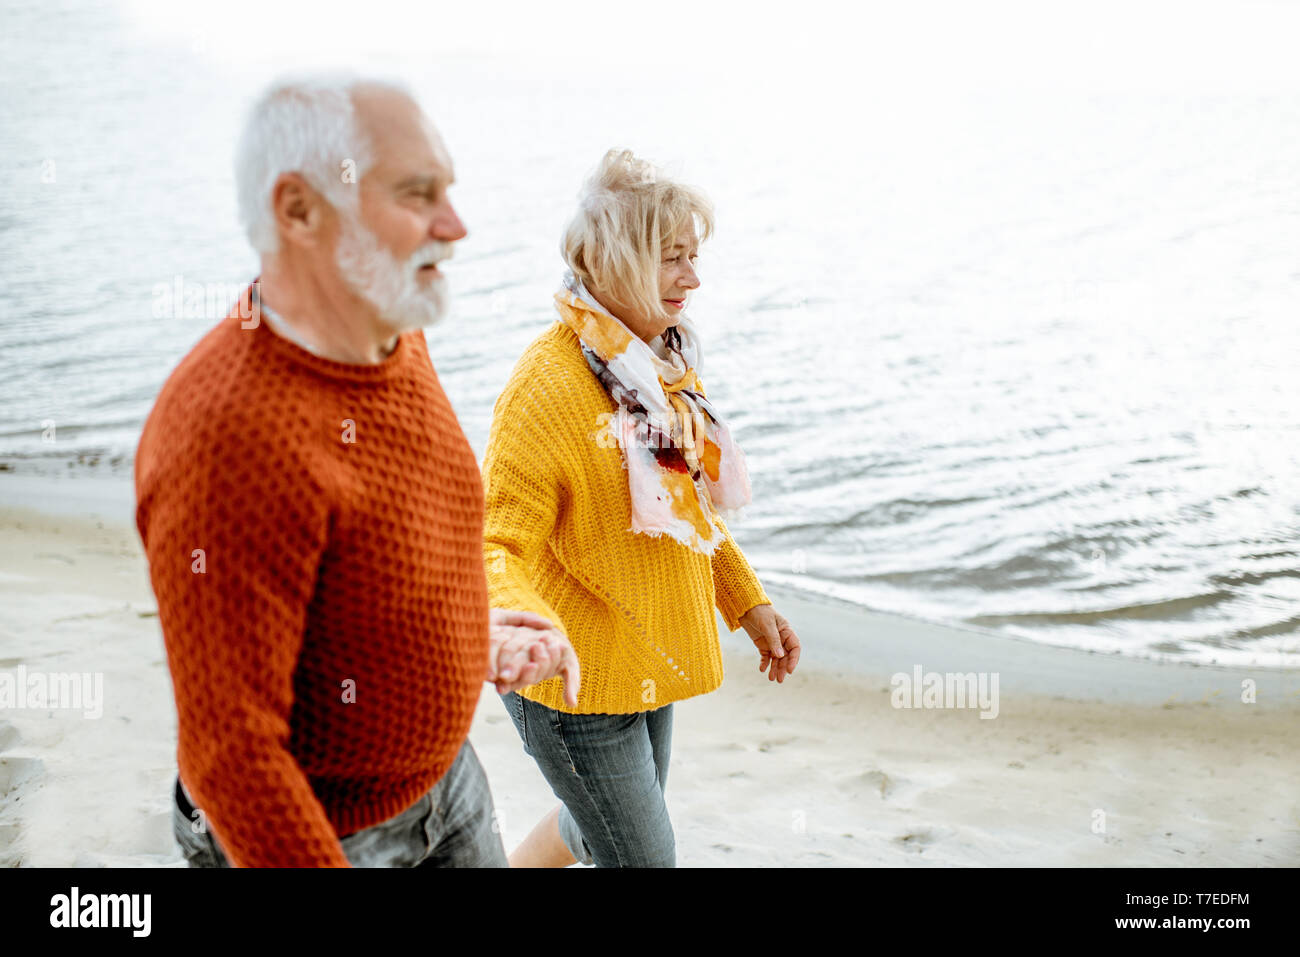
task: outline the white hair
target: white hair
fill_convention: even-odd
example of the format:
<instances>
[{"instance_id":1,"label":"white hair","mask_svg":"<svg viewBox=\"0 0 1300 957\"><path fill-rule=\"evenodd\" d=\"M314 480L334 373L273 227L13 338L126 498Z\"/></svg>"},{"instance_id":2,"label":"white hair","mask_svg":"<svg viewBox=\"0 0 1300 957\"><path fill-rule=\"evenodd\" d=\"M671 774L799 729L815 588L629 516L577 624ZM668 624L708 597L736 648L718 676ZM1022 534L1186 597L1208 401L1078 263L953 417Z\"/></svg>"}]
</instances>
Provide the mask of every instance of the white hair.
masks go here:
<instances>
[{"instance_id":1,"label":"white hair","mask_svg":"<svg viewBox=\"0 0 1300 957\"><path fill-rule=\"evenodd\" d=\"M374 161L372 146L357 117L352 93L360 86L385 88L411 97L410 91L396 81L364 79L351 74L338 73L281 78L270 84L250 110L236 150L235 175L240 219L252 247L263 255L277 252L280 243L271 202L274 183L282 173L297 172L338 211L354 217L359 214L358 185Z\"/></svg>"},{"instance_id":2,"label":"white hair","mask_svg":"<svg viewBox=\"0 0 1300 957\"><path fill-rule=\"evenodd\" d=\"M699 241L708 240L715 227L713 205L701 191L668 178L656 166L627 150L608 149L595 172L587 179L579 196L579 208L566 228L560 246L567 266L588 290L609 295L643 317L653 319L668 318L660 301L659 272L662 253L684 227L698 225Z\"/></svg>"}]
</instances>

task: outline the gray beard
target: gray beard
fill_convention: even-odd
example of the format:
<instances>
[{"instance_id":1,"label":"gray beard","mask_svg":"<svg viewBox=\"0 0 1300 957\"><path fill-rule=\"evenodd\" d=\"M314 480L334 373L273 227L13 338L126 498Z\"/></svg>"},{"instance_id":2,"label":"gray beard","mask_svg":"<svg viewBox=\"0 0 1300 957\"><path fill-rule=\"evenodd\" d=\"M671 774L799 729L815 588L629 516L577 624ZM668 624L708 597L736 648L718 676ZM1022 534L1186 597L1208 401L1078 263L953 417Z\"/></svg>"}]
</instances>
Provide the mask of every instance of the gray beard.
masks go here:
<instances>
[{"instance_id":1,"label":"gray beard","mask_svg":"<svg viewBox=\"0 0 1300 957\"><path fill-rule=\"evenodd\" d=\"M416 255L406 264L401 263L378 243L372 232L353 217L345 214L336 249L336 264L344 281L353 292L374 307L380 318L399 331L433 326L445 319L449 311L449 295L445 277L437 276L426 286L421 286L415 265Z\"/></svg>"}]
</instances>

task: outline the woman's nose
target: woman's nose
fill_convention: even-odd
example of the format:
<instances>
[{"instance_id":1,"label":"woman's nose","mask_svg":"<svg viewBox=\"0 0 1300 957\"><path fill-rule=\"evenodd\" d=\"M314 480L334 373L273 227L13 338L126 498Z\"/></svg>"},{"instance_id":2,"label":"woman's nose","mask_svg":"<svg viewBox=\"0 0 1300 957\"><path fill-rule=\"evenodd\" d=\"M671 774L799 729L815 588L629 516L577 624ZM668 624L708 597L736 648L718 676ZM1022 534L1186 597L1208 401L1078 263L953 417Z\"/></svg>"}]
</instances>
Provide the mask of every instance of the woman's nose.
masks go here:
<instances>
[{"instance_id":1,"label":"woman's nose","mask_svg":"<svg viewBox=\"0 0 1300 957\"><path fill-rule=\"evenodd\" d=\"M677 283L684 288L689 289L694 289L699 287L701 283L693 267L688 265L684 274Z\"/></svg>"}]
</instances>

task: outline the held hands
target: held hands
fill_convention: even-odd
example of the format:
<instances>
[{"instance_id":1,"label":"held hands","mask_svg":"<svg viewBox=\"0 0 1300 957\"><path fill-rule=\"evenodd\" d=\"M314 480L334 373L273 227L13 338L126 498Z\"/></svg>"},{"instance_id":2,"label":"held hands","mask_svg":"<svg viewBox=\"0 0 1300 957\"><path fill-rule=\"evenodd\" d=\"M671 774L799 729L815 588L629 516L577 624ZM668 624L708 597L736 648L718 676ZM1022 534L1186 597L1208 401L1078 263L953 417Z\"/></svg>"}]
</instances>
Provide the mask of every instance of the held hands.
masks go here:
<instances>
[{"instance_id":1,"label":"held hands","mask_svg":"<svg viewBox=\"0 0 1300 957\"><path fill-rule=\"evenodd\" d=\"M494 683L499 695L523 688L559 674L563 677L565 700L571 707L576 707L580 680L579 663L575 652L567 637L547 619L532 612L490 608L489 665L486 680Z\"/></svg>"},{"instance_id":2,"label":"held hands","mask_svg":"<svg viewBox=\"0 0 1300 957\"><path fill-rule=\"evenodd\" d=\"M781 682L794 671L800 657L800 644L797 636L787 620L775 611L771 604L761 604L754 607L738 620L760 652L760 672L767 670L769 679Z\"/></svg>"}]
</instances>

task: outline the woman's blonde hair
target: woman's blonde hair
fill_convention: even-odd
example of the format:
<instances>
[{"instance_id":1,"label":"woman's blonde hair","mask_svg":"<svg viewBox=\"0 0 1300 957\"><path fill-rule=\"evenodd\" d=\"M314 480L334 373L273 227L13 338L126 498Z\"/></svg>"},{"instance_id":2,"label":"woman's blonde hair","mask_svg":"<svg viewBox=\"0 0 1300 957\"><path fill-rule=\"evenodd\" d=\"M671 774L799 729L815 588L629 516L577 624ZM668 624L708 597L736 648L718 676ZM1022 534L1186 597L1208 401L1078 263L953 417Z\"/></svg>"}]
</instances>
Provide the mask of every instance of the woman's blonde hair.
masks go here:
<instances>
[{"instance_id":1,"label":"woman's blonde hair","mask_svg":"<svg viewBox=\"0 0 1300 957\"><path fill-rule=\"evenodd\" d=\"M589 290L605 294L645 317L661 318L668 314L659 299L659 269L662 253L687 224L695 224L701 243L714 231L713 205L699 189L668 180L656 166L626 150L610 149L582 188L578 210L564 232L561 248L564 261Z\"/></svg>"}]
</instances>

